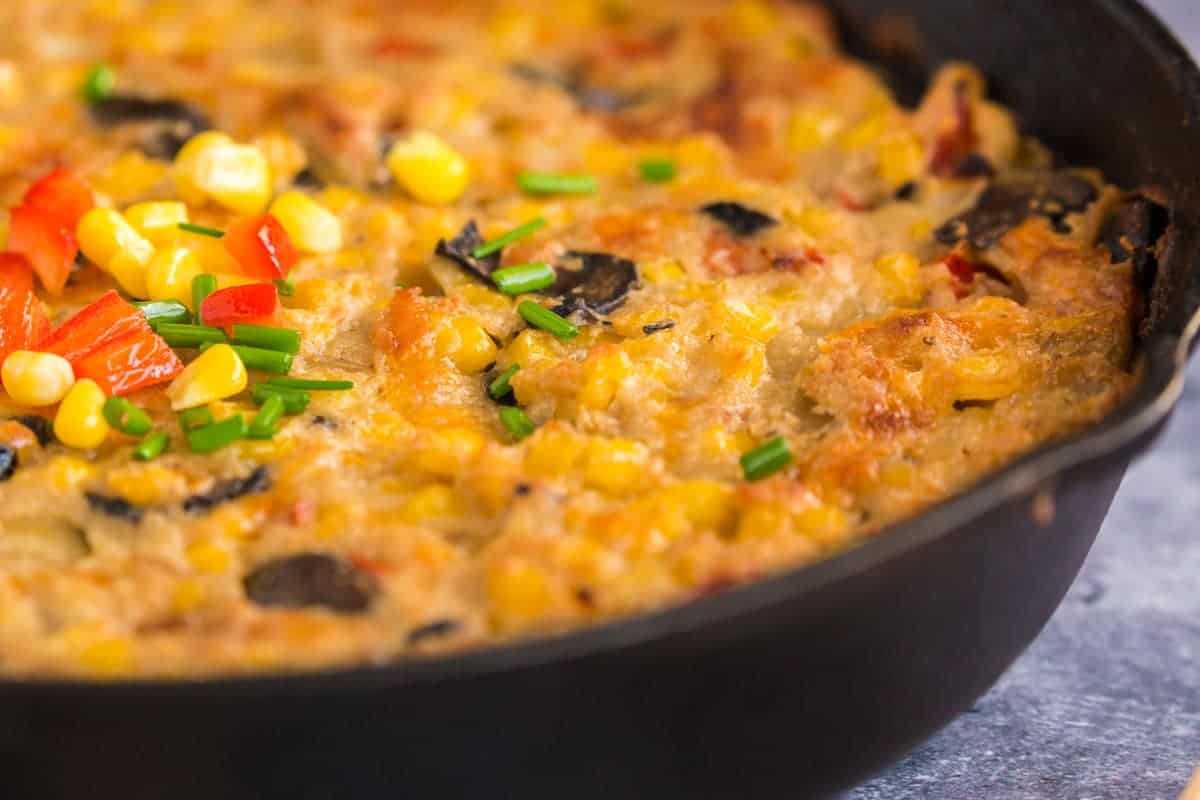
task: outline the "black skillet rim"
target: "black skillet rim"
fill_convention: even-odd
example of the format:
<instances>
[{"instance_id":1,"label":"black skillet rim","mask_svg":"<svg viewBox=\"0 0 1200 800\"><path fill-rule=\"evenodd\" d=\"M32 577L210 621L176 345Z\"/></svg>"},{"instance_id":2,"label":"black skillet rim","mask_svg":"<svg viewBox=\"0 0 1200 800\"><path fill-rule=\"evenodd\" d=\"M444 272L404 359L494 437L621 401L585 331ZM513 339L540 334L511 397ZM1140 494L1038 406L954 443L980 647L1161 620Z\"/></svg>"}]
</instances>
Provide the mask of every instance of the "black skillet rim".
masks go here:
<instances>
[{"instance_id":1,"label":"black skillet rim","mask_svg":"<svg viewBox=\"0 0 1200 800\"><path fill-rule=\"evenodd\" d=\"M1065 470L1126 450L1138 449L1168 417L1182 393L1187 358L1200 330L1200 310L1192 309L1183 330L1154 333L1143 344L1144 376L1133 396L1107 419L1083 432L1039 448L917 516L893 525L849 551L813 564L801 566L678 605L561 634L498 644L441 656L409 657L387 664L338 667L314 671L106 681L41 678L0 679L0 697L32 693L115 697L131 694L142 696L286 696L399 689L517 670L627 649L741 616L854 575L950 533L1005 502L1044 485ZM1180 42L1154 14L1135 0L1097 0L1141 38L1168 74L1176 74L1193 117L1200 120L1200 69ZM1189 276L1200 270L1199 264L1191 266Z\"/></svg>"}]
</instances>

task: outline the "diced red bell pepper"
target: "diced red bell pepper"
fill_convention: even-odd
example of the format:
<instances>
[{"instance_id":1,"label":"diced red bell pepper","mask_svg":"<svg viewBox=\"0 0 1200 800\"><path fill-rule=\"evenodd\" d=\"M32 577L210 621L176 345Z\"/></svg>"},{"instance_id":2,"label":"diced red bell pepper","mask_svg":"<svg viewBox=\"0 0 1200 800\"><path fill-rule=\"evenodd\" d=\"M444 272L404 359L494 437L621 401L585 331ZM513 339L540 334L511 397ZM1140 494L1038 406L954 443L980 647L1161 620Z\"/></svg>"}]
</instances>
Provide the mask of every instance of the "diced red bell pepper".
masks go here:
<instances>
[{"instance_id":1,"label":"diced red bell pepper","mask_svg":"<svg viewBox=\"0 0 1200 800\"><path fill-rule=\"evenodd\" d=\"M121 396L142 388L169 381L183 370L184 365L165 340L153 332L137 331L111 341L88 354L73 365L77 378L91 378L110 396Z\"/></svg>"},{"instance_id":2,"label":"diced red bell pepper","mask_svg":"<svg viewBox=\"0 0 1200 800\"><path fill-rule=\"evenodd\" d=\"M110 290L88 306L76 313L36 345L37 350L61 355L74 365L81 359L106 344L134 333L148 334L152 332L149 325L141 311L126 301L114 290Z\"/></svg>"},{"instance_id":3,"label":"diced red bell pepper","mask_svg":"<svg viewBox=\"0 0 1200 800\"><path fill-rule=\"evenodd\" d=\"M11 351L29 348L42 337L49 328L49 322L41 305L34 292L32 268L23 256L13 253L0 253L0 363Z\"/></svg>"},{"instance_id":4,"label":"diced red bell pepper","mask_svg":"<svg viewBox=\"0 0 1200 800\"><path fill-rule=\"evenodd\" d=\"M65 285L78 251L78 246L73 227L64 226L59 218L38 207L24 203L10 210L8 249L26 257L47 291L54 295L59 295Z\"/></svg>"},{"instance_id":5,"label":"diced red bell pepper","mask_svg":"<svg viewBox=\"0 0 1200 800\"><path fill-rule=\"evenodd\" d=\"M70 170L60 168L52 171L31 185L24 196L24 205L38 209L73 231L85 213L95 206L93 193L87 183Z\"/></svg>"},{"instance_id":6,"label":"diced red bell pepper","mask_svg":"<svg viewBox=\"0 0 1200 800\"><path fill-rule=\"evenodd\" d=\"M228 227L222 240L226 249L238 262L246 275L267 280L283 279L297 261L297 252L281 223L273 215L265 214L237 220Z\"/></svg>"},{"instance_id":7,"label":"diced red bell pepper","mask_svg":"<svg viewBox=\"0 0 1200 800\"><path fill-rule=\"evenodd\" d=\"M256 283L231 287L213 292L203 301L200 311L200 317L203 323L224 328L232 336L232 324L264 324L269 322L277 307L278 301L277 288L271 283Z\"/></svg>"}]
</instances>

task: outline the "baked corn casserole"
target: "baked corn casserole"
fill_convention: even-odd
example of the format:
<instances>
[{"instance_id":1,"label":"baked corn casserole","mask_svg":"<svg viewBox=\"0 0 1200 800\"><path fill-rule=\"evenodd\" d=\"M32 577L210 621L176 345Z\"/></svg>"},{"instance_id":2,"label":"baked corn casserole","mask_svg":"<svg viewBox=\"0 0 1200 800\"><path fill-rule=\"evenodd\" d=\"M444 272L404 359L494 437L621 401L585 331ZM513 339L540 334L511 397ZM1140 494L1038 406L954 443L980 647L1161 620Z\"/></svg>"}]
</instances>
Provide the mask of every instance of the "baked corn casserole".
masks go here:
<instances>
[{"instance_id":1,"label":"baked corn casserole","mask_svg":"<svg viewBox=\"0 0 1200 800\"><path fill-rule=\"evenodd\" d=\"M901 106L875 71L839 52L830 16L819 6L765 0L394 2L383 0L61 0L5 3L0 16L0 296L0 670L12 676L173 676L370 664L562 631L680 602L838 553L962 489L1031 448L1099 421L1134 387L1133 336L1143 302L1138 281L1155 263L1147 232L1163 209L1084 170L1063 168L988 97L982 76L967 64L944 64L917 106Z\"/></svg>"}]
</instances>

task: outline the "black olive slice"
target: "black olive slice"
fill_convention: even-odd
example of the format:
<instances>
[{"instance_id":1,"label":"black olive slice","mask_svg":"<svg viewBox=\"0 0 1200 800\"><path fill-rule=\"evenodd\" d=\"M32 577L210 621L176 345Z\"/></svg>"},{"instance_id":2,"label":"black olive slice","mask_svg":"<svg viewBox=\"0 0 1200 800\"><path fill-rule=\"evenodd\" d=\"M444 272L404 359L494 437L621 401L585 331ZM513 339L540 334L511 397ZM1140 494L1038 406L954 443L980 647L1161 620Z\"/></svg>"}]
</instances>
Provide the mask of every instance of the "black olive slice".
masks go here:
<instances>
[{"instance_id":1,"label":"black olive slice","mask_svg":"<svg viewBox=\"0 0 1200 800\"><path fill-rule=\"evenodd\" d=\"M498 251L482 258L473 257L472 251L485 243L477 225L474 220L469 220L457 236L449 240L439 240L435 250L435 254L453 261L468 271L484 280L490 280L491 273L499 267L501 255Z\"/></svg>"},{"instance_id":2,"label":"black olive slice","mask_svg":"<svg viewBox=\"0 0 1200 800\"><path fill-rule=\"evenodd\" d=\"M1147 292L1153 283L1157 269L1156 244L1165 233L1169 224L1169 213L1166 208L1142 195L1136 195L1124 200L1115 207L1101 229L1098 242L1109 251L1113 265L1132 260L1137 287Z\"/></svg>"},{"instance_id":3,"label":"black olive slice","mask_svg":"<svg viewBox=\"0 0 1200 800\"><path fill-rule=\"evenodd\" d=\"M92 492L86 492L85 497L90 508L94 511L135 524L140 523L144 515L144 511L123 498Z\"/></svg>"},{"instance_id":4,"label":"black olive slice","mask_svg":"<svg viewBox=\"0 0 1200 800\"><path fill-rule=\"evenodd\" d=\"M700 211L710 216L727 227L735 236L748 237L766 228L777 224L777 220L762 212L731 201L721 201L711 203L701 207Z\"/></svg>"},{"instance_id":5,"label":"black olive slice","mask_svg":"<svg viewBox=\"0 0 1200 800\"><path fill-rule=\"evenodd\" d=\"M447 618L433 621L414 628L408 634L406 638L406 644L410 647L417 645L427 640L439 638L450 635L461 628L461 624L455 620Z\"/></svg>"},{"instance_id":6,"label":"black olive slice","mask_svg":"<svg viewBox=\"0 0 1200 800\"><path fill-rule=\"evenodd\" d=\"M576 70L565 74L525 62L519 62L511 65L510 70L515 76L532 83L542 83L555 86L567 93L585 110L604 112L616 112L640 104L648 98L649 92L624 93L591 85Z\"/></svg>"},{"instance_id":7,"label":"black olive slice","mask_svg":"<svg viewBox=\"0 0 1200 800\"><path fill-rule=\"evenodd\" d=\"M1010 230L1032 216L1041 216L1049 220L1055 230L1061 233L1070 233L1064 218L1070 213L1082 211L1098 197L1095 187L1087 181L1064 171L994 183L986 188L972 208L949 220L934 232L937 240L950 246L965 239L979 249L985 249L995 244Z\"/></svg>"},{"instance_id":8,"label":"black olive slice","mask_svg":"<svg viewBox=\"0 0 1200 800\"><path fill-rule=\"evenodd\" d=\"M379 588L375 578L350 562L324 553L302 553L268 561L258 566L244 577L243 585L248 598L259 606L285 608L323 607L339 613L361 613L368 609Z\"/></svg>"},{"instance_id":9,"label":"black olive slice","mask_svg":"<svg viewBox=\"0 0 1200 800\"><path fill-rule=\"evenodd\" d=\"M567 257L581 261L581 269L574 270L559 267L556 282L546 290L547 294L562 297L562 303L555 311L565 314L580 311L594 316L606 314L617 308L624 302L629 291L637 283L637 271L635 262L607 253L597 252L568 251Z\"/></svg>"},{"instance_id":10,"label":"black olive slice","mask_svg":"<svg viewBox=\"0 0 1200 800\"><path fill-rule=\"evenodd\" d=\"M17 469L19 460L16 448L8 445L0 445L0 482L6 481L11 478Z\"/></svg>"},{"instance_id":11,"label":"black olive slice","mask_svg":"<svg viewBox=\"0 0 1200 800\"><path fill-rule=\"evenodd\" d=\"M101 126L110 127L128 123L160 123L142 140L142 148L151 158L172 159L189 139L199 133L212 128L211 122L203 112L184 102L167 98L159 99L130 95L115 94L88 105L93 120Z\"/></svg>"},{"instance_id":12,"label":"black olive slice","mask_svg":"<svg viewBox=\"0 0 1200 800\"><path fill-rule=\"evenodd\" d=\"M52 424L49 420L43 417L35 415L21 415L10 418L14 421L29 429L36 437L40 445L45 446L49 444L54 440Z\"/></svg>"},{"instance_id":13,"label":"black olive slice","mask_svg":"<svg viewBox=\"0 0 1200 800\"><path fill-rule=\"evenodd\" d=\"M223 503L249 494L265 492L271 487L270 473L265 466L259 466L246 476L219 481L206 492L190 496L183 501L183 510L193 513L204 513Z\"/></svg>"}]
</instances>

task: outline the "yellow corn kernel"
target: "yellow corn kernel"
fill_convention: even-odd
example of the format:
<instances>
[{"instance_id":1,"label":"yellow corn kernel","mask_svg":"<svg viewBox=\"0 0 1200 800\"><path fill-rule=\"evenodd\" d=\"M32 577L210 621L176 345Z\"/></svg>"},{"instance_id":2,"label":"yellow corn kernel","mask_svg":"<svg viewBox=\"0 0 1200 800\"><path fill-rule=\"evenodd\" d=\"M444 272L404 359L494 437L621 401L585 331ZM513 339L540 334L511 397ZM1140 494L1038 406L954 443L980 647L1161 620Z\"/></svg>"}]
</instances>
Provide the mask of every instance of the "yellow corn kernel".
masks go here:
<instances>
[{"instance_id":1,"label":"yellow corn kernel","mask_svg":"<svg viewBox=\"0 0 1200 800\"><path fill-rule=\"evenodd\" d=\"M474 460L484 445L484 438L481 433L471 429L462 427L448 427L438 430L430 431L417 453L416 462L418 467L432 474L444 477L453 477Z\"/></svg>"},{"instance_id":2,"label":"yellow corn kernel","mask_svg":"<svg viewBox=\"0 0 1200 800\"><path fill-rule=\"evenodd\" d=\"M631 372L633 365L628 355L620 349L614 348L601 354L597 357L589 358L585 369L582 387L579 394L579 402L584 407L597 410L605 409L610 405L621 385Z\"/></svg>"},{"instance_id":3,"label":"yellow corn kernel","mask_svg":"<svg viewBox=\"0 0 1200 800\"><path fill-rule=\"evenodd\" d=\"M107 476L108 487L116 494L138 506L156 505L165 502L183 493L186 488L186 480L178 471L158 464L124 466L115 470Z\"/></svg>"},{"instance_id":4,"label":"yellow corn kernel","mask_svg":"<svg viewBox=\"0 0 1200 800\"><path fill-rule=\"evenodd\" d=\"M789 520L789 515L785 509L775 505L754 505L745 511L739 520L736 537L743 540L750 539L770 538L780 533L787 527Z\"/></svg>"},{"instance_id":5,"label":"yellow corn kernel","mask_svg":"<svg viewBox=\"0 0 1200 800\"><path fill-rule=\"evenodd\" d=\"M176 190L180 197L190 205L200 205L209 200L236 212L247 214L261 212L269 199L272 189L270 167L263 153L253 146L236 144L228 135L209 130L194 137L181 149L175 160L173 172Z\"/></svg>"},{"instance_id":6,"label":"yellow corn kernel","mask_svg":"<svg viewBox=\"0 0 1200 800\"><path fill-rule=\"evenodd\" d=\"M839 508L826 505L819 505L799 512L793 515L793 525L798 533L826 547L836 547L846 543L850 533L850 523L847 514Z\"/></svg>"},{"instance_id":7,"label":"yellow corn kernel","mask_svg":"<svg viewBox=\"0 0 1200 800\"><path fill-rule=\"evenodd\" d=\"M124 218L145 238L158 247L172 243L179 234L178 224L188 222L189 218L187 206L180 202L157 201L134 204L124 211Z\"/></svg>"},{"instance_id":8,"label":"yellow corn kernel","mask_svg":"<svg viewBox=\"0 0 1200 800\"><path fill-rule=\"evenodd\" d=\"M95 476L95 469L90 463L74 456L57 456L46 464L46 475L49 483L52 487L61 492L71 491L90 480Z\"/></svg>"},{"instance_id":9,"label":"yellow corn kernel","mask_svg":"<svg viewBox=\"0 0 1200 800\"><path fill-rule=\"evenodd\" d=\"M839 139L841 146L848 150L862 150L878 142L886 131L888 121L885 114L875 113L868 116L857 124L842 133Z\"/></svg>"},{"instance_id":10,"label":"yellow corn kernel","mask_svg":"<svg viewBox=\"0 0 1200 800\"><path fill-rule=\"evenodd\" d=\"M513 305L512 299L498 292L488 288L474 281L455 288L453 294L462 299L467 305L482 307L498 311L506 311L511 309Z\"/></svg>"},{"instance_id":11,"label":"yellow corn kernel","mask_svg":"<svg viewBox=\"0 0 1200 800\"><path fill-rule=\"evenodd\" d=\"M171 608L174 613L182 615L188 614L200 607L204 601L206 593L204 584L193 578L186 578L181 580L176 585L171 596Z\"/></svg>"},{"instance_id":12,"label":"yellow corn kernel","mask_svg":"<svg viewBox=\"0 0 1200 800\"><path fill-rule=\"evenodd\" d=\"M726 152L718 137L710 134L696 134L686 136L676 145L676 158L681 168L694 170L700 172L706 172L718 169L725 160Z\"/></svg>"},{"instance_id":13,"label":"yellow corn kernel","mask_svg":"<svg viewBox=\"0 0 1200 800\"><path fill-rule=\"evenodd\" d=\"M295 282L295 293L291 300L290 305L307 310L318 310L333 300L336 296L337 286L333 280L319 278L315 278Z\"/></svg>"},{"instance_id":14,"label":"yellow corn kernel","mask_svg":"<svg viewBox=\"0 0 1200 800\"><path fill-rule=\"evenodd\" d=\"M480 372L496 360L496 345L483 327L473 317L461 315L446 321L439 328L435 338L435 349L439 356L450 359L463 373L474 374Z\"/></svg>"},{"instance_id":15,"label":"yellow corn kernel","mask_svg":"<svg viewBox=\"0 0 1200 800\"><path fill-rule=\"evenodd\" d=\"M133 670L133 650L128 640L116 638L108 638L94 641L84 646L79 653L78 658L80 664L91 673L100 677L115 677L127 674Z\"/></svg>"},{"instance_id":16,"label":"yellow corn kernel","mask_svg":"<svg viewBox=\"0 0 1200 800\"><path fill-rule=\"evenodd\" d=\"M552 599L552 593L548 576L542 568L524 561L513 560L504 562L488 570L486 582L488 600L501 625L510 626L528 622L542 616L546 611Z\"/></svg>"},{"instance_id":17,"label":"yellow corn kernel","mask_svg":"<svg viewBox=\"0 0 1200 800\"><path fill-rule=\"evenodd\" d=\"M733 335L745 337L764 343L770 340L778 331L778 325L771 311L762 305L746 303L738 300L726 299L721 306L721 327Z\"/></svg>"},{"instance_id":18,"label":"yellow corn kernel","mask_svg":"<svg viewBox=\"0 0 1200 800\"><path fill-rule=\"evenodd\" d=\"M792 116L788 124L787 141L790 148L797 152L811 152L829 144L835 139L845 126L845 120L837 112L822 106L810 106L798 110Z\"/></svg>"},{"instance_id":19,"label":"yellow corn kernel","mask_svg":"<svg viewBox=\"0 0 1200 800\"><path fill-rule=\"evenodd\" d=\"M933 223L926 219L914 221L910 226L907 231L909 237L913 239L922 240L929 238L933 230Z\"/></svg>"},{"instance_id":20,"label":"yellow corn kernel","mask_svg":"<svg viewBox=\"0 0 1200 800\"><path fill-rule=\"evenodd\" d=\"M888 463L881 468L879 476L882 483L891 488L901 489L911 486L916 478L916 469L911 463L901 460L896 460Z\"/></svg>"},{"instance_id":21,"label":"yellow corn kernel","mask_svg":"<svg viewBox=\"0 0 1200 800\"><path fill-rule=\"evenodd\" d=\"M734 30L743 37L761 37L771 33L777 24L775 15L769 6L760 0L736 0L729 8L730 20Z\"/></svg>"},{"instance_id":22,"label":"yellow corn kernel","mask_svg":"<svg viewBox=\"0 0 1200 800\"><path fill-rule=\"evenodd\" d=\"M892 187L896 188L918 177L923 170L925 162L924 152L920 142L911 132L903 131L884 136L879 144L878 155L878 168L880 177Z\"/></svg>"},{"instance_id":23,"label":"yellow corn kernel","mask_svg":"<svg viewBox=\"0 0 1200 800\"><path fill-rule=\"evenodd\" d=\"M148 297L153 300L177 300L192 310L193 298L191 287L193 278L205 271L193 251L187 247L171 246L157 251L151 259L146 270L146 289Z\"/></svg>"},{"instance_id":24,"label":"yellow corn kernel","mask_svg":"<svg viewBox=\"0 0 1200 800\"><path fill-rule=\"evenodd\" d=\"M565 476L570 472L583 454L584 444L579 436L568 430L556 425L547 425L542 428L530 439L525 458L525 467L532 475L549 478Z\"/></svg>"},{"instance_id":25,"label":"yellow corn kernel","mask_svg":"<svg viewBox=\"0 0 1200 800\"><path fill-rule=\"evenodd\" d=\"M66 359L54 354L18 350L12 352L4 359L0 374L5 391L15 403L28 406L43 406L60 402L75 382L72 367Z\"/></svg>"},{"instance_id":26,"label":"yellow corn kernel","mask_svg":"<svg viewBox=\"0 0 1200 800\"><path fill-rule=\"evenodd\" d=\"M687 274L681 263L673 259L659 259L647 263L641 272L641 278L651 284L666 284L686 278Z\"/></svg>"},{"instance_id":27,"label":"yellow corn kernel","mask_svg":"<svg viewBox=\"0 0 1200 800\"><path fill-rule=\"evenodd\" d=\"M446 485L435 484L426 487L415 493L406 500L400 511L400 516L403 521L413 523L419 523L429 519L441 518L453 515L456 506L454 490Z\"/></svg>"},{"instance_id":28,"label":"yellow corn kernel","mask_svg":"<svg viewBox=\"0 0 1200 800\"><path fill-rule=\"evenodd\" d=\"M217 289L222 289L259 283L264 283L262 279L239 274L229 273L220 273L214 275L217 281Z\"/></svg>"},{"instance_id":29,"label":"yellow corn kernel","mask_svg":"<svg viewBox=\"0 0 1200 800\"><path fill-rule=\"evenodd\" d=\"M804 233L815 239L821 239L827 236L832 232L835 222L834 214L821 206L806 206L797 213L789 215Z\"/></svg>"},{"instance_id":30,"label":"yellow corn kernel","mask_svg":"<svg viewBox=\"0 0 1200 800\"><path fill-rule=\"evenodd\" d=\"M551 334L538 330L527 328L515 337L502 354L504 365L515 363L520 365L524 368L535 363L554 357L561 351L557 341Z\"/></svg>"},{"instance_id":31,"label":"yellow corn kernel","mask_svg":"<svg viewBox=\"0 0 1200 800\"><path fill-rule=\"evenodd\" d=\"M503 52L523 52L536 45L539 25L537 16L518 7L511 6L499 9L487 22L487 31L494 45Z\"/></svg>"},{"instance_id":32,"label":"yellow corn kernel","mask_svg":"<svg viewBox=\"0 0 1200 800\"><path fill-rule=\"evenodd\" d=\"M203 205L208 199L206 192L197 182L201 160L209 151L218 147L232 146L235 142L227 135L217 131L205 131L191 138L176 155L173 165L173 178L176 192L183 201L190 205L196 206Z\"/></svg>"},{"instance_id":33,"label":"yellow corn kernel","mask_svg":"<svg viewBox=\"0 0 1200 800\"><path fill-rule=\"evenodd\" d=\"M283 184L291 183L295 176L305 168L308 163L307 154L302 144L293 137L279 131L271 131L255 138L251 144L263 153L270 167L272 175L276 182Z\"/></svg>"},{"instance_id":34,"label":"yellow corn kernel","mask_svg":"<svg viewBox=\"0 0 1200 800\"><path fill-rule=\"evenodd\" d=\"M166 390L167 395L171 400L173 410L181 410L203 405L235 395L243 391L248 383L246 370L238 354L228 344L218 344L203 352L177 376Z\"/></svg>"},{"instance_id":35,"label":"yellow corn kernel","mask_svg":"<svg viewBox=\"0 0 1200 800\"><path fill-rule=\"evenodd\" d=\"M210 541L202 540L193 543L186 548L186 557L193 568L201 572L213 574L225 572L229 569L231 562L231 556L227 549Z\"/></svg>"},{"instance_id":36,"label":"yellow corn kernel","mask_svg":"<svg viewBox=\"0 0 1200 800\"><path fill-rule=\"evenodd\" d=\"M756 386L766 370L766 359L765 346L760 342L746 338L730 338L723 342L716 352L718 362L723 378L730 380L744 380Z\"/></svg>"},{"instance_id":37,"label":"yellow corn kernel","mask_svg":"<svg viewBox=\"0 0 1200 800\"><path fill-rule=\"evenodd\" d=\"M107 168L91 177L90 182L95 190L107 196L114 203L123 204L144 196L162 182L167 175L168 167L159 161L149 158L137 150L124 153L112 162Z\"/></svg>"},{"instance_id":38,"label":"yellow corn kernel","mask_svg":"<svg viewBox=\"0 0 1200 800\"><path fill-rule=\"evenodd\" d=\"M242 268L238 261L227 250L220 239L202 235L187 234L182 240L195 254L204 271L215 275L228 274L242 274Z\"/></svg>"},{"instance_id":39,"label":"yellow corn kernel","mask_svg":"<svg viewBox=\"0 0 1200 800\"><path fill-rule=\"evenodd\" d=\"M757 442L747 431L731 432L725 426L718 424L712 424L702 434L701 446L704 454L713 458L743 453L753 448Z\"/></svg>"},{"instance_id":40,"label":"yellow corn kernel","mask_svg":"<svg viewBox=\"0 0 1200 800\"><path fill-rule=\"evenodd\" d=\"M894 253L881 256L875 262L875 270L883 282L886 296L894 303L901 305L912 305L920 302L924 291L920 278L920 263L914 255L907 253Z\"/></svg>"},{"instance_id":41,"label":"yellow corn kernel","mask_svg":"<svg viewBox=\"0 0 1200 800\"><path fill-rule=\"evenodd\" d=\"M99 446L108 436L109 426L102 412L106 397L100 386L90 379L82 379L75 383L62 400L53 423L54 433L58 440L67 446L79 449L90 449Z\"/></svg>"},{"instance_id":42,"label":"yellow corn kernel","mask_svg":"<svg viewBox=\"0 0 1200 800\"><path fill-rule=\"evenodd\" d=\"M154 253L154 246L145 238L117 212L110 208L96 207L87 212L80 220L76 232L80 248L86 257L102 269L112 274L126 291L137 296L145 296L145 269Z\"/></svg>"},{"instance_id":43,"label":"yellow corn kernel","mask_svg":"<svg viewBox=\"0 0 1200 800\"><path fill-rule=\"evenodd\" d=\"M270 211L280 222L294 245L302 252L316 254L335 253L343 247L343 235L341 222L333 213L304 193L297 191L290 191L282 194L272 203Z\"/></svg>"},{"instance_id":44,"label":"yellow corn kernel","mask_svg":"<svg viewBox=\"0 0 1200 800\"><path fill-rule=\"evenodd\" d=\"M598 139L588 143L583 151L584 167L588 173L610 176L616 176L625 174L631 169L635 154L625 145L618 141L610 139Z\"/></svg>"},{"instance_id":45,"label":"yellow corn kernel","mask_svg":"<svg viewBox=\"0 0 1200 800\"><path fill-rule=\"evenodd\" d=\"M645 472L650 455L648 449L641 443L633 440L617 438L606 439L596 438L587 445L584 472L584 482L590 487L615 495L625 494L633 491L645 484L646 478Z\"/></svg>"},{"instance_id":46,"label":"yellow corn kernel","mask_svg":"<svg viewBox=\"0 0 1200 800\"><path fill-rule=\"evenodd\" d=\"M326 504L321 506L317 513L316 518L317 535L322 538L330 539L339 537L349 528L350 515L345 506L337 504Z\"/></svg>"},{"instance_id":47,"label":"yellow corn kernel","mask_svg":"<svg viewBox=\"0 0 1200 800\"><path fill-rule=\"evenodd\" d=\"M148 295L146 280L146 271L148 260L142 261L140 255L128 250L118 253L107 266L106 270L115 280L124 292L134 299L146 299Z\"/></svg>"},{"instance_id":48,"label":"yellow corn kernel","mask_svg":"<svg viewBox=\"0 0 1200 800\"><path fill-rule=\"evenodd\" d=\"M415 131L406 138L396 142L389 151L386 161L397 182L418 202L433 205L445 205L455 202L465 191L468 183L470 170L467 160L433 133L426 131Z\"/></svg>"},{"instance_id":49,"label":"yellow corn kernel","mask_svg":"<svg viewBox=\"0 0 1200 800\"><path fill-rule=\"evenodd\" d=\"M1011 357L996 353L982 353L962 358L954 364L956 400L997 400L1012 394L1020 387L1021 380L1019 366Z\"/></svg>"},{"instance_id":50,"label":"yellow corn kernel","mask_svg":"<svg viewBox=\"0 0 1200 800\"><path fill-rule=\"evenodd\" d=\"M685 514L690 522L697 527L709 529L720 529L729 521L733 508L734 491L731 486L717 481L702 479L695 479L677 483L670 487L670 493L683 504Z\"/></svg>"},{"instance_id":51,"label":"yellow corn kernel","mask_svg":"<svg viewBox=\"0 0 1200 800\"><path fill-rule=\"evenodd\" d=\"M17 105L23 95L23 89L21 79L15 63L11 61L0 61L0 108L11 108Z\"/></svg>"}]
</instances>

